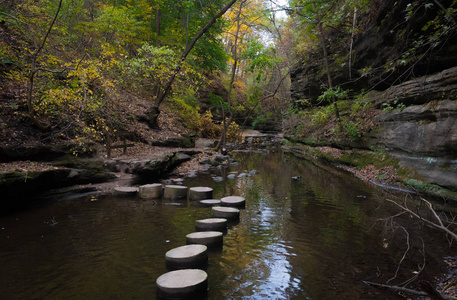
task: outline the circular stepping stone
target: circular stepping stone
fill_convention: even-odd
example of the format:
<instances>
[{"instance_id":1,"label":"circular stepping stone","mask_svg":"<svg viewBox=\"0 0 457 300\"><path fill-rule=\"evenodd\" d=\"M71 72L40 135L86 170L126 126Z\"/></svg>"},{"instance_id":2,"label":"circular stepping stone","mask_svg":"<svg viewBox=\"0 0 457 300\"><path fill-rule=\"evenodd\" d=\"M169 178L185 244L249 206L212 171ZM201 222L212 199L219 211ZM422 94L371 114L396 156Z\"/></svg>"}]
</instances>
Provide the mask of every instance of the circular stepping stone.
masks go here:
<instances>
[{"instance_id":1,"label":"circular stepping stone","mask_svg":"<svg viewBox=\"0 0 457 300\"><path fill-rule=\"evenodd\" d=\"M207 283L208 277L207 273L205 271L197 269L185 269L183 270L178 270L169 272L164 274L157 278L156 282L157 288L157 296L167 298L188 298L193 297L197 294L207 291L208 285Z\"/></svg>"},{"instance_id":2,"label":"circular stepping stone","mask_svg":"<svg viewBox=\"0 0 457 300\"><path fill-rule=\"evenodd\" d=\"M169 199L180 199L187 198L187 195L188 187L179 185L165 185L164 192L164 198Z\"/></svg>"},{"instance_id":3,"label":"circular stepping stone","mask_svg":"<svg viewBox=\"0 0 457 300\"><path fill-rule=\"evenodd\" d=\"M114 190L114 194L117 196L128 197L135 196L138 192L138 188L134 187L115 187Z\"/></svg>"},{"instance_id":4,"label":"circular stepping stone","mask_svg":"<svg viewBox=\"0 0 457 300\"><path fill-rule=\"evenodd\" d=\"M207 199L199 201L200 203L204 205L209 206L219 205L221 202L220 200L216 199Z\"/></svg>"},{"instance_id":5,"label":"circular stepping stone","mask_svg":"<svg viewBox=\"0 0 457 300\"><path fill-rule=\"evenodd\" d=\"M190 245L183 246L170 250L165 254L167 266L168 268L173 270L178 269L183 269L196 268L203 265L207 262L208 258L207 251L207 246L198 244Z\"/></svg>"},{"instance_id":6,"label":"circular stepping stone","mask_svg":"<svg viewBox=\"0 0 457 300\"><path fill-rule=\"evenodd\" d=\"M189 189L189 199L192 200L196 200L211 199L213 195L213 189L208 187L193 187Z\"/></svg>"},{"instance_id":7,"label":"circular stepping stone","mask_svg":"<svg viewBox=\"0 0 457 300\"><path fill-rule=\"evenodd\" d=\"M207 219L197 220L195 223L197 232L198 231L218 231L223 232L228 229L227 228L227 219L223 218L209 218Z\"/></svg>"},{"instance_id":8,"label":"circular stepping stone","mask_svg":"<svg viewBox=\"0 0 457 300\"><path fill-rule=\"evenodd\" d=\"M203 232L196 232L186 235L186 240L187 244L200 244L208 246L221 246L223 242L223 233L218 231L205 231Z\"/></svg>"},{"instance_id":9,"label":"circular stepping stone","mask_svg":"<svg viewBox=\"0 0 457 300\"><path fill-rule=\"evenodd\" d=\"M229 196L227 197L221 198L221 205L223 206L240 207L244 207L245 205L245 198L240 196Z\"/></svg>"},{"instance_id":10,"label":"circular stepping stone","mask_svg":"<svg viewBox=\"0 0 457 300\"><path fill-rule=\"evenodd\" d=\"M224 218L229 220L230 219L237 219L239 218L240 210L235 208L229 207L212 207L211 216L215 218Z\"/></svg>"},{"instance_id":11,"label":"circular stepping stone","mask_svg":"<svg viewBox=\"0 0 457 300\"><path fill-rule=\"evenodd\" d=\"M156 183L152 184L149 184L140 186L139 189L139 196L142 198L151 199L156 198L160 198L162 195L163 191L162 184Z\"/></svg>"}]
</instances>

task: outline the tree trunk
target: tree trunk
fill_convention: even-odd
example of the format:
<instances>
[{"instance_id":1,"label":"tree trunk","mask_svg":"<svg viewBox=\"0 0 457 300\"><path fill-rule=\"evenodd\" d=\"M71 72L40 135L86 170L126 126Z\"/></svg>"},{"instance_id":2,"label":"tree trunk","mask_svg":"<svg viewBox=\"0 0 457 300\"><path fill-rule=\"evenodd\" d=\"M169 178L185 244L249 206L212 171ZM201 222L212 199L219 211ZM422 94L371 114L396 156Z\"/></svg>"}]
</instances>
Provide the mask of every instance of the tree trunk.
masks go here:
<instances>
[{"instance_id":1,"label":"tree trunk","mask_svg":"<svg viewBox=\"0 0 457 300\"><path fill-rule=\"evenodd\" d=\"M354 38L356 25L357 19L357 5L354 6L353 20L352 29L350 46L349 57L348 68L349 66L349 79L352 80L352 54Z\"/></svg>"},{"instance_id":2,"label":"tree trunk","mask_svg":"<svg viewBox=\"0 0 457 300\"><path fill-rule=\"evenodd\" d=\"M222 147L226 147L226 136L227 130L231 123L233 118L231 107L231 95L236 74L238 62L238 54L237 56L238 48L238 42L240 27L240 18L242 10L242 7L245 2L243 0L240 4L239 10L237 14L236 20L237 26L234 43L233 52L233 58L234 62L232 66L232 69L227 98L227 111L229 116L229 120L227 122L225 114L223 114L223 127L221 135L221 139L216 147L216 152Z\"/></svg>"},{"instance_id":3,"label":"tree trunk","mask_svg":"<svg viewBox=\"0 0 457 300\"><path fill-rule=\"evenodd\" d=\"M44 47L46 43L48 37L57 18L61 8L63 0L60 0L58 6L58 7L53 19L50 24L47 32L43 39L41 44L35 51L32 56L32 60L31 69L29 75L29 82L27 96L27 100L28 112L29 116L36 126L41 130L48 130L49 126L44 125L37 120L35 116L34 107L32 100L33 96L34 80L35 75L39 72L40 68L37 67L37 60L38 56Z\"/></svg>"},{"instance_id":4,"label":"tree trunk","mask_svg":"<svg viewBox=\"0 0 457 300\"><path fill-rule=\"evenodd\" d=\"M154 117L154 119L151 119L149 123L151 126L157 123L157 118L160 113L153 113L159 111L160 104L162 103L171 90L172 85L182 67L182 65L197 41L203 36L219 18L225 14L225 12L238 0L231 0L222 10L209 21L191 41L184 51L182 55L179 63L172 73L168 81L165 85L163 89L159 92L159 94L155 100L153 106L151 110L150 116Z\"/></svg>"},{"instance_id":5,"label":"tree trunk","mask_svg":"<svg viewBox=\"0 0 457 300\"><path fill-rule=\"evenodd\" d=\"M157 42L159 46L159 38L161 35L161 10L159 6L156 10L156 28Z\"/></svg>"},{"instance_id":6,"label":"tree trunk","mask_svg":"<svg viewBox=\"0 0 457 300\"><path fill-rule=\"evenodd\" d=\"M152 107L149 111L148 113L149 125L152 128L158 128L158 118L160 114L160 110L156 107Z\"/></svg>"},{"instance_id":7,"label":"tree trunk","mask_svg":"<svg viewBox=\"0 0 457 300\"><path fill-rule=\"evenodd\" d=\"M324 61L327 75L328 83L330 89L333 89L333 84L329 66L329 62L325 39L323 26L319 16L317 12L316 2L314 2L314 7L316 14L316 21L318 22L319 30L319 37L321 45L323 50L324 56ZM340 127L341 129L341 123L339 111L336 101L335 97L333 95L332 98L332 102L334 106L335 110L335 115L337 120Z\"/></svg>"}]
</instances>

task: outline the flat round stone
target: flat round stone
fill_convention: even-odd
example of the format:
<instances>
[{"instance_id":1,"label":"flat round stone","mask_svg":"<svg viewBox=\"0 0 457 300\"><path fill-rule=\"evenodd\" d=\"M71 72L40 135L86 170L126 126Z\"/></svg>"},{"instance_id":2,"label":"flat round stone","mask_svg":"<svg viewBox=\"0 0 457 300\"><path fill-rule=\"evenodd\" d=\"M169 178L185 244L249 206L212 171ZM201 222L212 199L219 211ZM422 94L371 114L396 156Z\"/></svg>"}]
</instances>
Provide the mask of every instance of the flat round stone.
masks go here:
<instances>
[{"instance_id":1,"label":"flat round stone","mask_svg":"<svg viewBox=\"0 0 457 300\"><path fill-rule=\"evenodd\" d=\"M187 198L187 195L188 187L179 185L165 185L164 192L164 198L169 199L180 199Z\"/></svg>"},{"instance_id":2,"label":"flat round stone","mask_svg":"<svg viewBox=\"0 0 457 300\"><path fill-rule=\"evenodd\" d=\"M205 231L203 232L196 232L186 235L186 238L187 244L200 244L210 246L221 245L223 242L223 233L218 231Z\"/></svg>"},{"instance_id":3,"label":"flat round stone","mask_svg":"<svg viewBox=\"0 0 457 300\"><path fill-rule=\"evenodd\" d=\"M200 200L199 202L204 205L209 206L218 205L222 202L220 200L216 199L206 199L204 200Z\"/></svg>"},{"instance_id":4,"label":"flat round stone","mask_svg":"<svg viewBox=\"0 0 457 300\"><path fill-rule=\"evenodd\" d=\"M199 244L192 244L194 245L189 245L178 247L168 251L165 255L166 259L167 265L170 269L182 269L195 268L199 265L206 263L208 259L207 252L207 246Z\"/></svg>"},{"instance_id":5,"label":"flat round stone","mask_svg":"<svg viewBox=\"0 0 457 300\"><path fill-rule=\"evenodd\" d=\"M120 196L135 196L138 192L138 188L134 187L115 187L114 190L115 195Z\"/></svg>"},{"instance_id":6,"label":"flat round stone","mask_svg":"<svg viewBox=\"0 0 457 300\"><path fill-rule=\"evenodd\" d=\"M207 219L197 220L195 223L197 232L198 231L219 231L224 232L227 228L227 219L223 218L209 218Z\"/></svg>"},{"instance_id":7,"label":"flat round stone","mask_svg":"<svg viewBox=\"0 0 457 300\"><path fill-rule=\"evenodd\" d=\"M162 184L156 183L152 184L149 184L140 186L139 189L139 196L142 198L148 198L150 199L155 198L159 198L162 196L163 190Z\"/></svg>"},{"instance_id":8,"label":"flat round stone","mask_svg":"<svg viewBox=\"0 0 457 300\"><path fill-rule=\"evenodd\" d=\"M224 206L241 207L245 206L245 198L240 196L230 196L222 198L221 199L221 205Z\"/></svg>"},{"instance_id":9,"label":"flat round stone","mask_svg":"<svg viewBox=\"0 0 457 300\"><path fill-rule=\"evenodd\" d=\"M159 297L172 298L186 297L190 297L193 295L207 290L207 284L208 276L206 272L202 270L196 269L185 269L183 270L178 270L169 272L164 274L157 278L156 282L157 288L157 293Z\"/></svg>"},{"instance_id":10,"label":"flat round stone","mask_svg":"<svg viewBox=\"0 0 457 300\"><path fill-rule=\"evenodd\" d=\"M239 218L240 210L235 208L229 207L223 207L215 206L217 207L212 207L211 216L215 218L235 219L237 219Z\"/></svg>"},{"instance_id":11,"label":"flat round stone","mask_svg":"<svg viewBox=\"0 0 457 300\"><path fill-rule=\"evenodd\" d=\"M208 187L193 187L189 189L189 199L192 200L199 200L208 199L212 198L213 194L213 189Z\"/></svg>"}]
</instances>

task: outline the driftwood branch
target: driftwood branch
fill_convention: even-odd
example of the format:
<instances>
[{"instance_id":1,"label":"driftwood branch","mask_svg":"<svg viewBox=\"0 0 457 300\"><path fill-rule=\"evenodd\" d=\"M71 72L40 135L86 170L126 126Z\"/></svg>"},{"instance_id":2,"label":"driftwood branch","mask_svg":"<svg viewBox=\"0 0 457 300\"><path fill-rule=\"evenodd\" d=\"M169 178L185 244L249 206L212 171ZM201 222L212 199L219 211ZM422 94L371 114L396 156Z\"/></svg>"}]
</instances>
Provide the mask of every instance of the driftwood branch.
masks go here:
<instances>
[{"instance_id":1,"label":"driftwood branch","mask_svg":"<svg viewBox=\"0 0 457 300\"><path fill-rule=\"evenodd\" d=\"M363 281L363 283L368 285L385 288L397 291L419 296L428 296L428 294L424 292L406 288L397 286L383 284L371 282L369 281Z\"/></svg>"},{"instance_id":2,"label":"driftwood branch","mask_svg":"<svg viewBox=\"0 0 457 300\"><path fill-rule=\"evenodd\" d=\"M443 231L453 240L457 240L457 235L454 231L450 229L450 225L457 225L453 222L446 226L440 216L439 216L431 203L423 198L420 199L425 203L428 208L428 210L432 213L433 217L431 220L423 217L419 213L412 210L408 207L406 201L402 204L400 204L395 201L390 199L385 199L395 205L404 211L407 212L416 218L422 221L436 229Z\"/></svg>"},{"instance_id":3,"label":"driftwood branch","mask_svg":"<svg viewBox=\"0 0 457 300\"><path fill-rule=\"evenodd\" d=\"M363 281L363 283L369 285L388 289L417 296L427 296L434 300L455 300L455 297L443 295L434 288L429 282L425 281L420 281L419 284L420 288L424 291L419 291L412 289L396 286L383 284L367 281Z\"/></svg>"},{"instance_id":4,"label":"driftwood branch","mask_svg":"<svg viewBox=\"0 0 457 300\"><path fill-rule=\"evenodd\" d=\"M394 276L391 278L386 282L387 284L394 280L397 276L400 269L402 263L406 257L410 249L410 237L409 233L404 227L400 226L401 229L405 232L406 236L406 240L407 248L404 253L397 266L397 268Z\"/></svg>"}]
</instances>

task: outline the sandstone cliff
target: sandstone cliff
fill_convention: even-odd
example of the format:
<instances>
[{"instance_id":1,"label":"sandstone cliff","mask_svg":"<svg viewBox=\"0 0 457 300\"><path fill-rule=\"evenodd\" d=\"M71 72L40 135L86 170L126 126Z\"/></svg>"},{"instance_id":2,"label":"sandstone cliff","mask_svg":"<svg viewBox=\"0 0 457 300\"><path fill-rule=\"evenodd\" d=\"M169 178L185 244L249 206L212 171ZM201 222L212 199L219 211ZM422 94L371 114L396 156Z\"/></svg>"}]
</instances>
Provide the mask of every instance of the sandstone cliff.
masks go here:
<instances>
[{"instance_id":1,"label":"sandstone cliff","mask_svg":"<svg viewBox=\"0 0 457 300\"><path fill-rule=\"evenodd\" d=\"M365 97L376 111L377 117L373 119L375 126L356 141L323 138L313 138L314 145L330 145L344 149L353 148L367 149L385 152L399 159L401 166L408 167L411 171L410 178L403 178L405 182L415 187L427 185L447 189L452 194L457 191L457 53L453 50L457 45L457 28L453 28L452 37L436 48L415 48L422 58L414 61L402 61L398 59L426 34L423 28L441 8L437 6L429 10L423 10L405 22L405 12L410 1L395 1L387 0L381 2L380 10L369 27L354 42L354 49L352 54L354 58L353 72L350 77L346 66L340 66L334 58L331 67L334 84L345 89L351 89L356 93L363 89L372 91ZM295 103L305 100L309 103L316 103L316 99L322 93L321 82L326 82L322 64L315 60L299 62L291 74L292 87L291 92ZM348 50L343 47L330 53L332 58L348 56ZM369 70L361 77L361 69ZM448 1L440 1L444 6L449 5ZM306 137L301 137L301 141L308 141Z\"/></svg>"}]
</instances>

